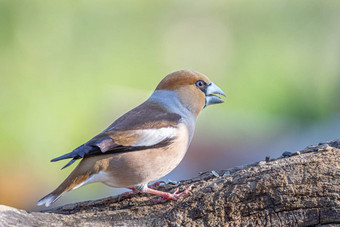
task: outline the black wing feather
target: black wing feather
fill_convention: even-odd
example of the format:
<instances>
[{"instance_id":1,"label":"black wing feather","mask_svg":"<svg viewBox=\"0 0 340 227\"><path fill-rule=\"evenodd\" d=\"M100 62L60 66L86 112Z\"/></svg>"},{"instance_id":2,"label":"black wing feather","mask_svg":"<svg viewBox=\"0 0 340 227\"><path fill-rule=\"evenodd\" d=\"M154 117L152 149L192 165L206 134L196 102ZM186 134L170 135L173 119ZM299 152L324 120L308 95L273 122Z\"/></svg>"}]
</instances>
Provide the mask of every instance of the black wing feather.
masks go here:
<instances>
[{"instance_id":1,"label":"black wing feather","mask_svg":"<svg viewBox=\"0 0 340 227\"><path fill-rule=\"evenodd\" d=\"M72 158L62 169L63 169L71 165L78 159L91 156L107 154L116 153L121 153L137 151L143 150L147 149L158 148L170 145L173 141L173 138L169 138L164 140L159 143L152 146L126 146L118 145L104 152L100 148L95 145L92 145L84 144L80 146L71 152L69 153L53 159L52 158L51 162L60 161L60 160Z\"/></svg>"},{"instance_id":2,"label":"black wing feather","mask_svg":"<svg viewBox=\"0 0 340 227\"><path fill-rule=\"evenodd\" d=\"M65 165L62 169L63 169L69 166L74 163L77 159L83 158L86 154L93 152L95 152L98 150L100 150L99 147L91 146L92 145L83 144L71 152L69 153L53 159L52 158L51 162L59 161L60 160L72 158L72 160Z\"/></svg>"}]
</instances>

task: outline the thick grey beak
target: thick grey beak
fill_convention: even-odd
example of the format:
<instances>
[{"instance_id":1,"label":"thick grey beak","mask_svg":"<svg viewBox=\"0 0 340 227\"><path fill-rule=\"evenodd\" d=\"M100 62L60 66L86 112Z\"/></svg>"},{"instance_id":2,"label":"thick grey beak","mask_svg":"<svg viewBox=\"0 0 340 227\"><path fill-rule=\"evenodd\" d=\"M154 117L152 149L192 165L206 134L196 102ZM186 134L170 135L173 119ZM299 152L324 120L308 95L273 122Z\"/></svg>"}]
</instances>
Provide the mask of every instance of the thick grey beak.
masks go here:
<instances>
[{"instance_id":1,"label":"thick grey beak","mask_svg":"<svg viewBox=\"0 0 340 227\"><path fill-rule=\"evenodd\" d=\"M215 94L221 95L225 97L227 96L225 94L218 86L211 82L208 86L206 90L206 102L204 107L209 105L221 103L225 102L219 97Z\"/></svg>"}]
</instances>

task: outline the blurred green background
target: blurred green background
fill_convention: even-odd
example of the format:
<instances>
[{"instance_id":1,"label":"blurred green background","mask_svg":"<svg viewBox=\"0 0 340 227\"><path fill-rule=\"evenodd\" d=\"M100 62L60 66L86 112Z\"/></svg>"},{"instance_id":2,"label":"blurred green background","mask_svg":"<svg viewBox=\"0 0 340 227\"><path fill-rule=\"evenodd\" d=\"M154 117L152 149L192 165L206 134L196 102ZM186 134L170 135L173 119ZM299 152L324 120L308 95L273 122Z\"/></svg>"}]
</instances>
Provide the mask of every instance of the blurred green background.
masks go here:
<instances>
[{"instance_id":1,"label":"blurred green background","mask_svg":"<svg viewBox=\"0 0 340 227\"><path fill-rule=\"evenodd\" d=\"M164 179L179 180L195 176L201 171L227 168L261 160L266 156L277 157L284 151L295 151L308 145L340 137L340 1L318 1L314 0L296 1L224 1L169 0L165 1L90 1L0 0L0 204L35 210L37 200L55 188L70 172L75 166L59 171L66 162L50 163L50 159L71 151L104 129L115 119L147 98L162 78L169 73L182 69L191 69L204 73L227 93L226 104L207 107L199 117L194 140L183 162ZM56 205L77 201L99 198L121 192L99 184L93 184L70 192L59 200Z\"/></svg>"}]
</instances>

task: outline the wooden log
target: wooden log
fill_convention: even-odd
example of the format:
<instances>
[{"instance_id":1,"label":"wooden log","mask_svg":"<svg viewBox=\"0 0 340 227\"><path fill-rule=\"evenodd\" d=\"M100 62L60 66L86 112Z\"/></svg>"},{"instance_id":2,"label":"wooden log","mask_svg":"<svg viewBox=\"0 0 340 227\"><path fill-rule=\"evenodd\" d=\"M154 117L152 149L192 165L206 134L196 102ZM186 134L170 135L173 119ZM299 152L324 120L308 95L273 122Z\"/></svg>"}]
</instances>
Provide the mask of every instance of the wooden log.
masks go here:
<instances>
[{"instance_id":1,"label":"wooden log","mask_svg":"<svg viewBox=\"0 0 340 227\"><path fill-rule=\"evenodd\" d=\"M245 166L225 170L202 173L195 178L179 182L179 185L167 184L159 186L159 190L168 191L174 191L177 186L182 190L188 186L193 185L192 194L178 201L172 201L160 204L156 204L150 200L156 196L140 194L122 198L114 197L65 205L42 212L29 212L5 206L0 206L0 226L123 226L316 226L335 226L340 225L340 139L310 147L293 154L286 153L278 159L269 159Z\"/></svg>"}]
</instances>

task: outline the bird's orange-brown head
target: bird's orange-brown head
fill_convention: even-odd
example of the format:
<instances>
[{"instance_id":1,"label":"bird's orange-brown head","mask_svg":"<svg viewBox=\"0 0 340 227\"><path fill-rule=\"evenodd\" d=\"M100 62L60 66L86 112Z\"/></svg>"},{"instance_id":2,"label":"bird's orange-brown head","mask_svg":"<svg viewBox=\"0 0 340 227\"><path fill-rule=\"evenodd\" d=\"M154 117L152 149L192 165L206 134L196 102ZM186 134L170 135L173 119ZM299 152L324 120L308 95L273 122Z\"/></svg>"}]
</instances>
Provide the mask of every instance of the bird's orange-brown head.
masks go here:
<instances>
[{"instance_id":1,"label":"bird's orange-brown head","mask_svg":"<svg viewBox=\"0 0 340 227\"><path fill-rule=\"evenodd\" d=\"M219 97L214 95L217 94L225 96L224 92L218 87L210 81L208 77L201 73L189 70L180 70L172 73L166 76L159 84L155 90L164 90L175 91L178 95L182 103L195 113L196 117L204 107L212 104L223 103L223 100Z\"/></svg>"}]
</instances>

